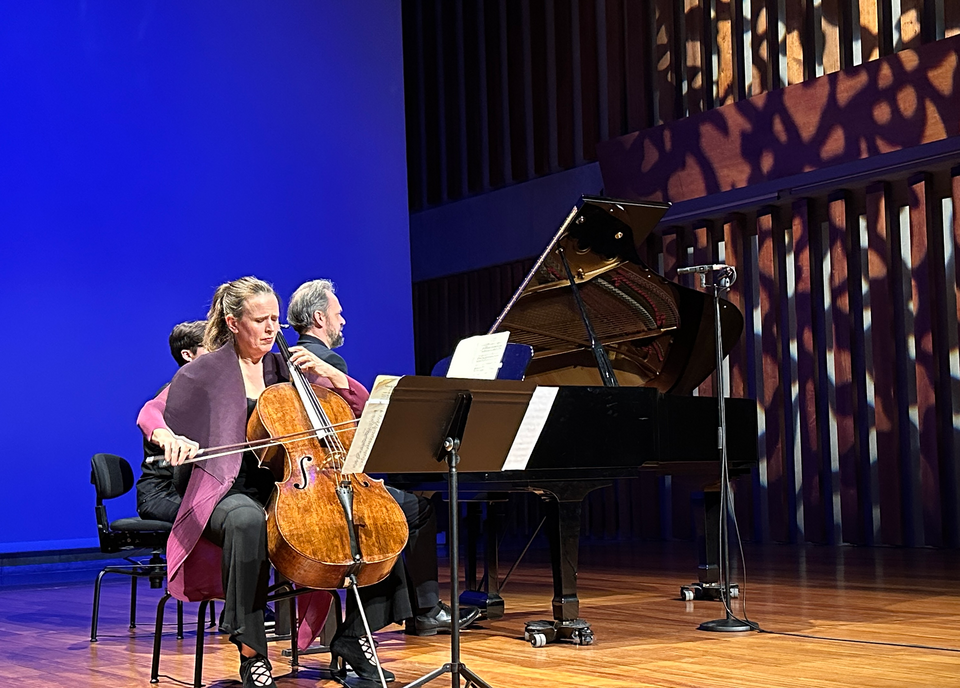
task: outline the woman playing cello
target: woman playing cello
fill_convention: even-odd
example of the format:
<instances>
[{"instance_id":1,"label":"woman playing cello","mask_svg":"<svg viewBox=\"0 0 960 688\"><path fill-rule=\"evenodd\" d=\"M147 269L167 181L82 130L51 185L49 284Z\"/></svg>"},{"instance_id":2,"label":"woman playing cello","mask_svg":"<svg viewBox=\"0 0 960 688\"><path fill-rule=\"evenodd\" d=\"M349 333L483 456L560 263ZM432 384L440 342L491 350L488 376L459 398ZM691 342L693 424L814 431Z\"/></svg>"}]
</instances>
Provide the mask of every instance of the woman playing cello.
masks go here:
<instances>
[{"instance_id":1,"label":"woman playing cello","mask_svg":"<svg viewBox=\"0 0 960 688\"><path fill-rule=\"evenodd\" d=\"M191 600L224 597L223 625L240 652L240 673L244 688L270 688L274 686L267 654L263 616L269 573L263 505L273 486L273 475L261 468L253 452L236 453L191 465L180 465L193 451L174 452L175 480L184 498L167 546L169 589L177 599ZM174 433L195 442L202 448L244 443L248 418L265 388L288 378L286 366L277 354L270 353L279 329L279 299L270 285L251 276L221 285L215 293L207 321L203 344L209 353L181 369L171 382L164 412L165 425ZM293 347L291 361L311 376L314 382L336 390L359 416L368 394L360 384L300 347ZM333 643L333 654L343 657L361 677L372 678L377 674L372 659L366 656L348 610L348 622ZM369 620L374 629L381 628L392 620L389 613ZM395 587L399 581L389 578L371 588Z\"/></svg>"}]
</instances>

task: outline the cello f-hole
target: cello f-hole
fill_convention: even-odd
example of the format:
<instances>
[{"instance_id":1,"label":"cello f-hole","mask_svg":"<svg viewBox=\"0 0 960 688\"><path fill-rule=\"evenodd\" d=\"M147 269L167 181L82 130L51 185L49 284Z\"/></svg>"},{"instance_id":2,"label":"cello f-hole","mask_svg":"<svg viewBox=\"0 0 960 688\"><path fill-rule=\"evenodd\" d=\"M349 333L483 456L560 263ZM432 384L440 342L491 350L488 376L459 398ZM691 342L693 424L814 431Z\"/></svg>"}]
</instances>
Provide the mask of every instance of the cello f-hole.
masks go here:
<instances>
[{"instance_id":1,"label":"cello f-hole","mask_svg":"<svg viewBox=\"0 0 960 688\"><path fill-rule=\"evenodd\" d=\"M308 481L307 477L306 462L312 461L312 456L308 455L304 455L298 463L301 472L302 480L298 483L294 483L294 487L297 489L305 489Z\"/></svg>"}]
</instances>

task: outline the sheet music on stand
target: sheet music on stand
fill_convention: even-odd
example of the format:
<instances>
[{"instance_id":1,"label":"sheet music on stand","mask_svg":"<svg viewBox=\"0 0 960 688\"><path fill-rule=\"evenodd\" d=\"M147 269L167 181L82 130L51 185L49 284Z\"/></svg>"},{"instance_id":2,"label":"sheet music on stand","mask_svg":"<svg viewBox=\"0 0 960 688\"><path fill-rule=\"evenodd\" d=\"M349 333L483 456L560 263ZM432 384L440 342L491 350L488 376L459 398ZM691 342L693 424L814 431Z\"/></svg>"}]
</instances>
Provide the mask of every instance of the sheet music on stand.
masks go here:
<instances>
[{"instance_id":1,"label":"sheet music on stand","mask_svg":"<svg viewBox=\"0 0 960 688\"><path fill-rule=\"evenodd\" d=\"M372 391L363 411L355 434L343 467L343 473L363 473L364 469L388 408L390 398L402 376L381 375L376 378Z\"/></svg>"},{"instance_id":2,"label":"sheet music on stand","mask_svg":"<svg viewBox=\"0 0 960 688\"><path fill-rule=\"evenodd\" d=\"M397 455L389 449L394 442L405 447L402 467L385 470L407 470L408 463L418 456L423 460L410 470L424 470L424 461L436 466L436 451L442 438L426 439L431 433L436 434L437 428L430 420L430 415L449 413L459 392L470 392L474 397L467 429L465 449L468 459L475 458L475 452L483 453L485 463L482 470L513 471L526 469L557 397L558 388L514 381L463 381L450 378L378 376L361 418L343 467L344 474L384 470L382 460L387 455ZM367 468L373 454L379 455L378 466ZM387 433L387 441L378 443L378 436Z\"/></svg>"},{"instance_id":3,"label":"sheet music on stand","mask_svg":"<svg viewBox=\"0 0 960 688\"><path fill-rule=\"evenodd\" d=\"M491 380L496 379L510 335L509 330L491 334L474 336L461 340L458 344L452 357L446 377L451 378L462 378Z\"/></svg>"}]
</instances>

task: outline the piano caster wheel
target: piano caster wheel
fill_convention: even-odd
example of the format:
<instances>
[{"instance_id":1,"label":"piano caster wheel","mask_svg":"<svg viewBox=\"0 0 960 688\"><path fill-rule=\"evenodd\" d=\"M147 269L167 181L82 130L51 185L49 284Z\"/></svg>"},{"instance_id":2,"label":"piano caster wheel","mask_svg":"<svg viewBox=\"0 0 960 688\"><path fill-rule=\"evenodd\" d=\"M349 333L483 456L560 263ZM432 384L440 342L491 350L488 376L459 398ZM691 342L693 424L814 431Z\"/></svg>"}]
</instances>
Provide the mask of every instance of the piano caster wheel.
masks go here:
<instances>
[{"instance_id":1,"label":"piano caster wheel","mask_svg":"<svg viewBox=\"0 0 960 688\"><path fill-rule=\"evenodd\" d=\"M587 628L588 629L575 630L572 635L571 638L577 645L592 645L593 643L594 637L591 629Z\"/></svg>"},{"instance_id":2,"label":"piano caster wheel","mask_svg":"<svg viewBox=\"0 0 960 688\"><path fill-rule=\"evenodd\" d=\"M694 583L687 586L681 586L680 591L680 599L686 602L703 599L717 601L722 598L722 588L716 583ZM739 585L731 582L729 590L731 600L739 597Z\"/></svg>"},{"instance_id":3,"label":"piano caster wheel","mask_svg":"<svg viewBox=\"0 0 960 688\"><path fill-rule=\"evenodd\" d=\"M527 623L524 632L524 639L534 647L544 647L546 644L561 640L568 640L578 645L593 645L594 637L592 630L587 622L581 619L571 621L564 622L556 621L536 621Z\"/></svg>"},{"instance_id":4,"label":"piano caster wheel","mask_svg":"<svg viewBox=\"0 0 960 688\"><path fill-rule=\"evenodd\" d=\"M524 632L524 639L529 642L535 648L543 647L548 643L555 641L557 638L557 631L554 623L547 621L537 621L526 624Z\"/></svg>"}]
</instances>

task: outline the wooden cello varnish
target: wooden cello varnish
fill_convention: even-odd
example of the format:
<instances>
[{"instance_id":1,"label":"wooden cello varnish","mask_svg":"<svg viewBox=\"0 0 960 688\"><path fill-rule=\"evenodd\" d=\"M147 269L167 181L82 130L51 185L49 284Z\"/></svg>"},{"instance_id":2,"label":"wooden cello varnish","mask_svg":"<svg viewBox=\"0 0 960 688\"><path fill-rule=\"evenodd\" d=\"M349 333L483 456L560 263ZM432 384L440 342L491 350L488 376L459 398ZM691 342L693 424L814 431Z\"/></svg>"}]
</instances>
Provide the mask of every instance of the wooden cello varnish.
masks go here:
<instances>
[{"instance_id":1,"label":"wooden cello varnish","mask_svg":"<svg viewBox=\"0 0 960 688\"><path fill-rule=\"evenodd\" d=\"M363 474L343 474L337 469L351 443L354 430L338 432L339 444L333 438L285 440L283 445L266 449L260 463L270 468L278 479L276 489L266 506L268 550L271 561L281 574L298 585L320 589L341 588L349 574L355 575L359 586L374 584L387 576L407 541L408 527L402 510L380 480L374 480ZM269 387L262 393L247 426L248 441L284 436L312 428L313 424L294 384L280 383ZM316 385L310 385L331 427L340 429L355 416L348 404L336 393ZM346 484L352 494L352 517L359 561L352 550L348 522L337 488Z\"/></svg>"}]
</instances>

